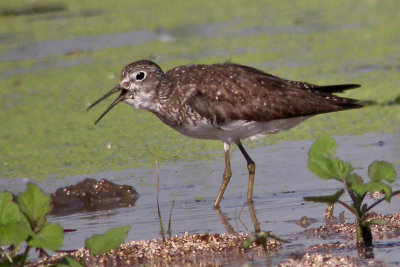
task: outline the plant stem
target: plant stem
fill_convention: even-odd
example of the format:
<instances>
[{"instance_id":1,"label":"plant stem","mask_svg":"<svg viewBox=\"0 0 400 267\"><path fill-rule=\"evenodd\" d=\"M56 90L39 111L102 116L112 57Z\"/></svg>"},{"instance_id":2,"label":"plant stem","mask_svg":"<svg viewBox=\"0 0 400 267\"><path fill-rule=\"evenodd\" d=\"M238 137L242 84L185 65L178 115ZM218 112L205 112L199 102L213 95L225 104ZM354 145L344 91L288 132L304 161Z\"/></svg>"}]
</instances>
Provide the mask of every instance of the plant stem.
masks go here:
<instances>
[{"instance_id":1,"label":"plant stem","mask_svg":"<svg viewBox=\"0 0 400 267\"><path fill-rule=\"evenodd\" d=\"M169 216L168 226L168 230L167 230L169 238L173 237L172 236L171 224L172 218L172 212L174 207L175 201L175 199L172 203L172 205Z\"/></svg>"},{"instance_id":2,"label":"plant stem","mask_svg":"<svg viewBox=\"0 0 400 267\"><path fill-rule=\"evenodd\" d=\"M28 244L23 254L23 259L21 261L19 266L23 267L24 265L25 267L25 263L28 256L30 250L30 246Z\"/></svg>"},{"instance_id":3,"label":"plant stem","mask_svg":"<svg viewBox=\"0 0 400 267\"><path fill-rule=\"evenodd\" d=\"M348 184L347 179L348 175L345 180L343 182L344 185L346 190L347 191L351 198L353 203L356 203L356 200L353 190L352 191L350 187L349 189L349 182Z\"/></svg>"},{"instance_id":4,"label":"plant stem","mask_svg":"<svg viewBox=\"0 0 400 267\"><path fill-rule=\"evenodd\" d=\"M356 223L357 231L357 242L359 246L366 247L371 247L372 245L372 234L371 232L370 225L366 224L365 226L363 223L364 220L360 219L357 219Z\"/></svg>"},{"instance_id":5,"label":"plant stem","mask_svg":"<svg viewBox=\"0 0 400 267\"><path fill-rule=\"evenodd\" d=\"M157 183L157 193L156 197L157 205L158 215L160 227L161 235L163 240L165 239L164 232L164 230L162 218L160 210L159 201L159 196L160 178L158 165L158 161L156 159L156 165Z\"/></svg>"},{"instance_id":6,"label":"plant stem","mask_svg":"<svg viewBox=\"0 0 400 267\"><path fill-rule=\"evenodd\" d=\"M340 200L336 201L347 209L352 213L354 214L354 210L344 202Z\"/></svg>"},{"instance_id":7,"label":"plant stem","mask_svg":"<svg viewBox=\"0 0 400 267\"><path fill-rule=\"evenodd\" d=\"M360 205L362 203L364 199L367 194L368 193L365 193L361 196L360 201Z\"/></svg>"},{"instance_id":8,"label":"plant stem","mask_svg":"<svg viewBox=\"0 0 400 267\"><path fill-rule=\"evenodd\" d=\"M385 197L384 197L380 199L371 205L366 210L366 212L368 212L372 209L377 205L381 203L381 202L385 200ZM392 193L392 197L396 197L396 196L400 195L400 191L396 191Z\"/></svg>"}]
</instances>

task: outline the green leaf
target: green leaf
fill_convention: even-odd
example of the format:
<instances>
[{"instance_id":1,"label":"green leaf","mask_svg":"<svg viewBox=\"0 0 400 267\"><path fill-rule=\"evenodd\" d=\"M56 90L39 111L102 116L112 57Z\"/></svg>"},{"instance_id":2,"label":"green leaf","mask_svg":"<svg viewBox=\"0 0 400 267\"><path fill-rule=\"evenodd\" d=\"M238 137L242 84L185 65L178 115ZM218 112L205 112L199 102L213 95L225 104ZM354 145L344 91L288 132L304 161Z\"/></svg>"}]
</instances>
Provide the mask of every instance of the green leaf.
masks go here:
<instances>
[{"instance_id":1,"label":"green leaf","mask_svg":"<svg viewBox=\"0 0 400 267\"><path fill-rule=\"evenodd\" d=\"M25 217L20 211L17 204L12 201L12 196L10 192L0 193L0 246L11 245L18 245L27 239L31 231L29 224Z\"/></svg>"},{"instance_id":2,"label":"green leaf","mask_svg":"<svg viewBox=\"0 0 400 267\"><path fill-rule=\"evenodd\" d=\"M11 193L7 192L3 192L5 193L0 193L0 225L6 225L12 223L18 222L20 221L22 216L23 216L20 211L17 204L12 201L13 198Z\"/></svg>"},{"instance_id":3,"label":"green leaf","mask_svg":"<svg viewBox=\"0 0 400 267\"><path fill-rule=\"evenodd\" d=\"M64 237L64 233L63 229L60 225L56 224L46 224L43 228L39 233L35 233L32 235L32 239L28 242L28 245L33 247L40 248L52 251L55 251L60 248L63 243Z\"/></svg>"},{"instance_id":4,"label":"green leaf","mask_svg":"<svg viewBox=\"0 0 400 267\"><path fill-rule=\"evenodd\" d=\"M322 157L329 158L333 157L335 155L337 148L337 144L335 140L330 136L321 136L314 142L310 149L308 153L309 157L316 158Z\"/></svg>"},{"instance_id":5,"label":"green leaf","mask_svg":"<svg viewBox=\"0 0 400 267\"><path fill-rule=\"evenodd\" d=\"M330 166L330 160L325 158L310 158L309 156L308 163L308 167L310 170L312 172L320 178L325 180L332 179L334 178L331 173L329 169L330 169L329 164Z\"/></svg>"},{"instance_id":6,"label":"green leaf","mask_svg":"<svg viewBox=\"0 0 400 267\"><path fill-rule=\"evenodd\" d=\"M369 167L368 172L370 179L375 182L380 182L381 180L385 180L390 183L393 183L396 179L397 175L393 165L390 163L383 161L374 161Z\"/></svg>"},{"instance_id":7,"label":"green leaf","mask_svg":"<svg viewBox=\"0 0 400 267\"><path fill-rule=\"evenodd\" d=\"M113 228L108 231L103 235L95 235L90 238L86 239L86 246L89 250L91 254L96 255L100 255L105 253L115 248L119 247L126 237L128 233L131 228L130 226L121 226L123 227Z\"/></svg>"},{"instance_id":8,"label":"green leaf","mask_svg":"<svg viewBox=\"0 0 400 267\"><path fill-rule=\"evenodd\" d=\"M45 194L39 187L32 183L28 183L26 191L18 196L18 200L20 207L21 211L25 214L33 227L38 229L32 229L35 231L42 228L46 223L46 215L50 212L52 208L51 203L50 196Z\"/></svg>"},{"instance_id":9,"label":"green leaf","mask_svg":"<svg viewBox=\"0 0 400 267\"><path fill-rule=\"evenodd\" d=\"M316 196L306 197L302 198L306 201L309 201L319 203L335 204L343 194L345 192L344 189L339 190L339 191L332 195L322 196Z\"/></svg>"},{"instance_id":10,"label":"green leaf","mask_svg":"<svg viewBox=\"0 0 400 267\"><path fill-rule=\"evenodd\" d=\"M350 175L349 175L347 179L347 183L349 184L350 189L360 196L364 194L365 192L363 188L364 182L362 178L358 175L354 173Z\"/></svg>"},{"instance_id":11,"label":"green leaf","mask_svg":"<svg viewBox=\"0 0 400 267\"><path fill-rule=\"evenodd\" d=\"M339 180L344 181L351 171L355 170L354 169L351 165L352 164L343 161L338 158L332 158L331 161L332 166L331 168L332 174L335 178L339 178Z\"/></svg>"},{"instance_id":12,"label":"green leaf","mask_svg":"<svg viewBox=\"0 0 400 267\"><path fill-rule=\"evenodd\" d=\"M328 136L323 136L318 138L311 147L308 154L308 168L317 176L322 179L332 179L334 178L343 181L347 176L353 169L349 163L344 162L337 158L333 158L336 152L337 144L333 138Z\"/></svg>"},{"instance_id":13,"label":"green leaf","mask_svg":"<svg viewBox=\"0 0 400 267\"><path fill-rule=\"evenodd\" d=\"M0 246L10 245L14 245L16 246L20 244L28 238L31 233L31 230L29 224L26 220L16 223L5 225L1 225L0 228Z\"/></svg>"},{"instance_id":14,"label":"green leaf","mask_svg":"<svg viewBox=\"0 0 400 267\"><path fill-rule=\"evenodd\" d=\"M56 263L56 267L69 267L67 266L74 267L81 267L83 266L79 261L74 258L68 257L64 257L57 265Z\"/></svg>"},{"instance_id":15,"label":"green leaf","mask_svg":"<svg viewBox=\"0 0 400 267\"><path fill-rule=\"evenodd\" d=\"M362 178L358 175L354 173L350 175L349 175L347 179L347 181L350 186L351 189L352 187L353 186L359 186L364 184L364 182Z\"/></svg>"},{"instance_id":16,"label":"green leaf","mask_svg":"<svg viewBox=\"0 0 400 267\"><path fill-rule=\"evenodd\" d=\"M368 182L368 183L358 186L353 186L352 189L357 193L361 195L362 195L368 192L370 193L379 192L383 191L385 194L385 200L388 202L390 202L392 195L392 190L391 186L388 185L380 182Z\"/></svg>"},{"instance_id":17,"label":"green leaf","mask_svg":"<svg viewBox=\"0 0 400 267\"><path fill-rule=\"evenodd\" d=\"M308 168L317 176L322 179L331 179L333 178L329 170L330 159L336 152L337 144L333 138L329 136L321 136L313 143L308 153Z\"/></svg>"},{"instance_id":18,"label":"green leaf","mask_svg":"<svg viewBox=\"0 0 400 267\"><path fill-rule=\"evenodd\" d=\"M246 249L250 247L256 240L258 238L252 237L247 239L242 243L242 248Z\"/></svg>"}]
</instances>

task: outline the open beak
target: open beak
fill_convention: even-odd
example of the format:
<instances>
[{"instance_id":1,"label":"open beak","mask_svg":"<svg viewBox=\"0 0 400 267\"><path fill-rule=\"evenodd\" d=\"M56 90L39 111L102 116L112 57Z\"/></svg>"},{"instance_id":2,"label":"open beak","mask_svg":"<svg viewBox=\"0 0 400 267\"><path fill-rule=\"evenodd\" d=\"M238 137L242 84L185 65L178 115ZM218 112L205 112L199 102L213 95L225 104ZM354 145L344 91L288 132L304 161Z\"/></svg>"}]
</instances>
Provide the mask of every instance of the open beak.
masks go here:
<instances>
[{"instance_id":1,"label":"open beak","mask_svg":"<svg viewBox=\"0 0 400 267\"><path fill-rule=\"evenodd\" d=\"M110 105L100 116L95 122L96 125L110 110L120 102L124 100L126 95L128 92L128 90L123 88L119 85L117 85L110 91L103 96L88 107L87 110L91 109L93 107L103 100L115 93L121 91L121 93L119 97L113 101Z\"/></svg>"}]
</instances>

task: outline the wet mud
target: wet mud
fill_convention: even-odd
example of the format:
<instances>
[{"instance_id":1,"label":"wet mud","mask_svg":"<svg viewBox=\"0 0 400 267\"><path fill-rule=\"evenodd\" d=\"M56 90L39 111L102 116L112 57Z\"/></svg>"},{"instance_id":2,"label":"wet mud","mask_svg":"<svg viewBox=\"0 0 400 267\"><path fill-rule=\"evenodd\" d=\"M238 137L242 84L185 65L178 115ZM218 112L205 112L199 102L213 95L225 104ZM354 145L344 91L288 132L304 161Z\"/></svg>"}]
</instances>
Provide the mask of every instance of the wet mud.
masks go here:
<instances>
[{"instance_id":1,"label":"wet mud","mask_svg":"<svg viewBox=\"0 0 400 267\"><path fill-rule=\"evenodd\" d=\"M158 266L213 266L244 263L257 258L263 258L264 251L261 248L254 245L246 249L242 248L242 244L248 239L248 235L238 234L207 234L207 233L191 235L185 233L184 235L165 239L160 239L149 241L134 241L125 243L119 248L100 256L91 256L89 251L85 249L80 249L73 253L66 253L58 255L49 260L40 262L41 263L51 263L56 261L65 256L73 257L83 262L88 266ZM269 252L280 250L280 242L272 241L267 244Z\"/></svg>"},{"instance_id":2,"label":"wet mud","mask_svg":"<svg viewBox=\"0 0 400 267\"><path fill-rule=\"evenodd\" d=\"M105 179L98 181L91 178L86 178L86 179L76 184L57 189L54 193L51 194L51 198L53 206L53 209L50 214L53 215L67 215L80 212L90 212L101 211L125 207L130 207L134 205L138 197L138 194L132 186L115 184Z\"/></svg>"}]
</instances>

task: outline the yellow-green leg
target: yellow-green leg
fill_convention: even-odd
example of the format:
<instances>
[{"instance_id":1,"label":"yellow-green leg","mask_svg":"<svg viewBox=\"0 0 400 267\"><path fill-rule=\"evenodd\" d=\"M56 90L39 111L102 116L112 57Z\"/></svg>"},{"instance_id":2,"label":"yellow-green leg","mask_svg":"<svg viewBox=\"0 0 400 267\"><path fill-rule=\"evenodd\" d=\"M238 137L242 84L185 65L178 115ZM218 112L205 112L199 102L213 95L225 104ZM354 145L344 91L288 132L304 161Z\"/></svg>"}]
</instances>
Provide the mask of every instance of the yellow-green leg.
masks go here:
<instances>
[{"instance_id":1,"label":"yellow-green leg","mask_svg":"<svg viewBox=\"0 0 400 267\"><path fill-rule=\"evenodd\" d=\"M217 198L214 205L214 208L218 209L219 207L220 201L221 201L226 188L229 182L232 175L232 173L230 165L230 153L229 155L230 144L228 143L224 143L225 159L225 170L223 175L223 179Z\"/></svg>"},{"instance_id":2,"label":"yellow-green leg","mask_svg":"<svg viewBox=\"0 0 400 267\"><path fill-rule=\"evenodd\" d=\"M250 157L239 140L236 143L236 144L239 148L245 158L247 162L247 166L249 174L248 190L247 199L247 203L253 203L253 193L255 174L255 163Z\"/></svg>"}]
</instances>

